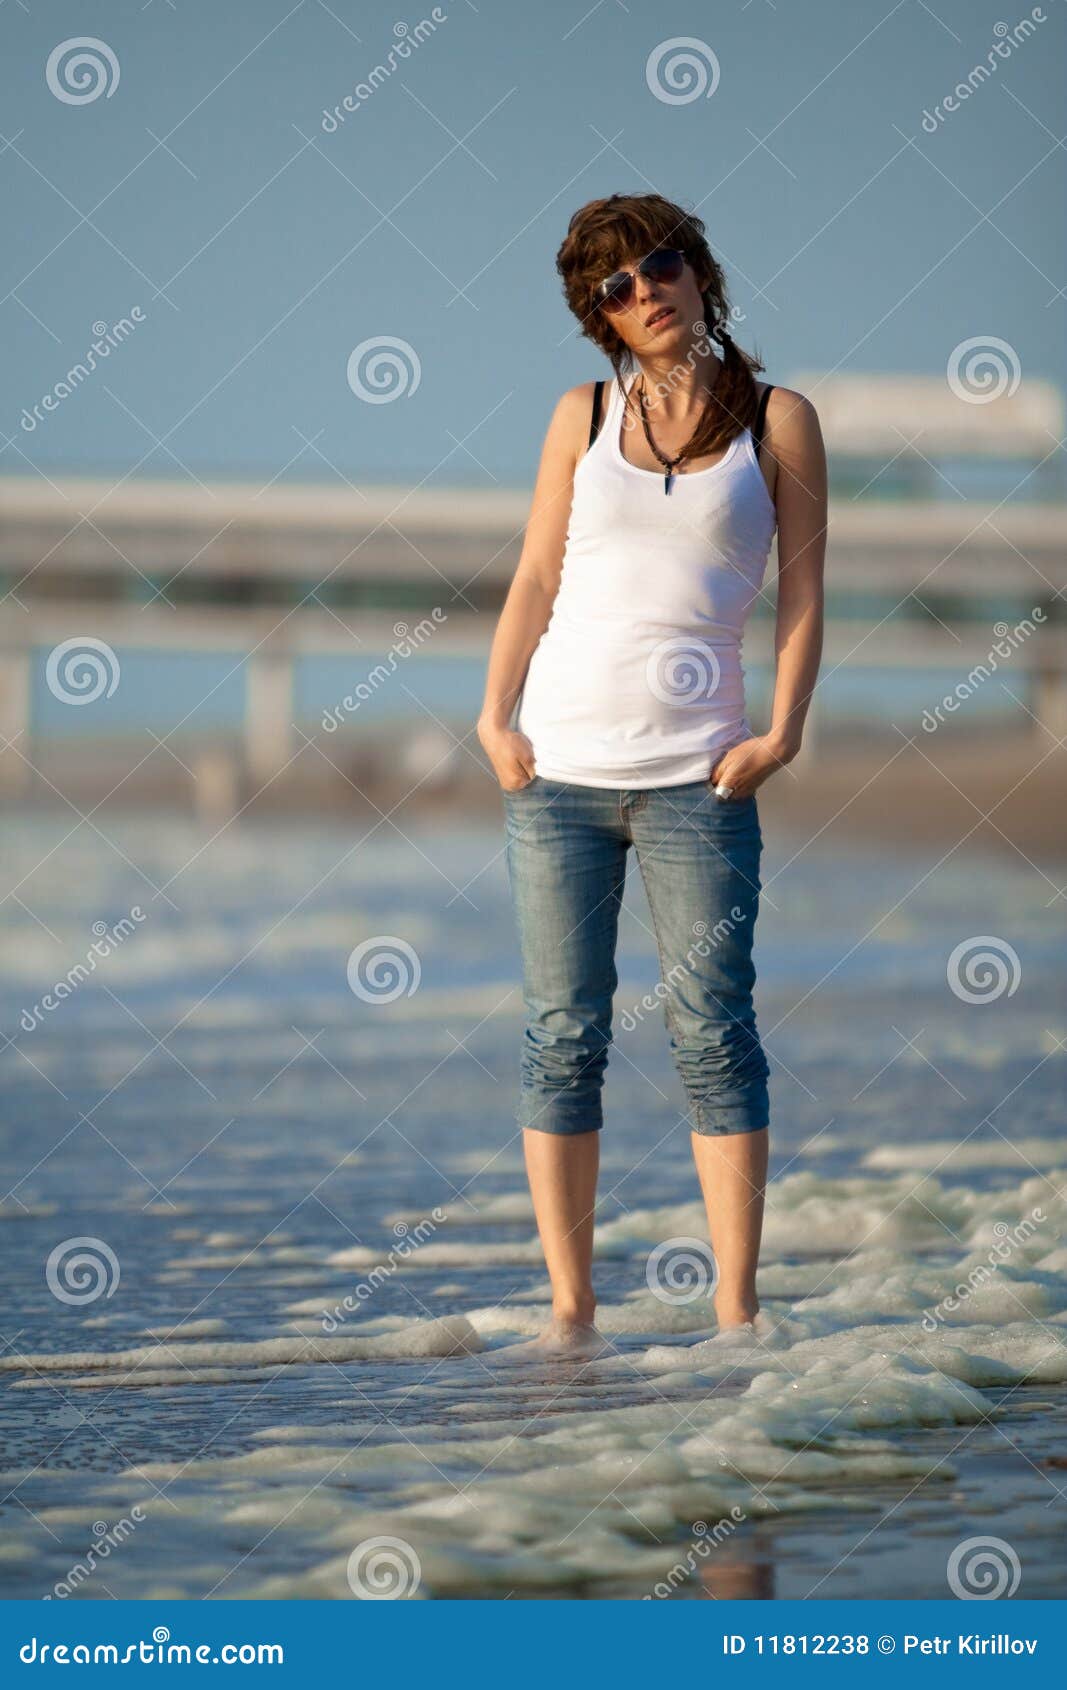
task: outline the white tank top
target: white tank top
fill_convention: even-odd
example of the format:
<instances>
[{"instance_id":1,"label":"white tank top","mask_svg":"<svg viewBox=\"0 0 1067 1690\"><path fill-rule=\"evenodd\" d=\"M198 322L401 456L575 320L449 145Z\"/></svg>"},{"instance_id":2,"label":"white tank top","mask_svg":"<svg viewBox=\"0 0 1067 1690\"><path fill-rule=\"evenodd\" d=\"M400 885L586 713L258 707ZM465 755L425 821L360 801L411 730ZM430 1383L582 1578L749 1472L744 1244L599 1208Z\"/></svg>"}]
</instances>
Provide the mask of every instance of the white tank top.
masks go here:
<instances>
[{"instance_id":1,"label":"white tank top","mask_svg":"<svg viewBox=\"0 0 1067 1690\"><path fill-rule=\"evenodd\" d=\"M729 747L752 735L745 711L741 642L746 617L761 586L777 518L748 428L734 437L721 461L707 469L676 475L666 497L663 472L634 467L622 455L623 391L613 380L601 431L576 467L560 585L548 624L532 656L514 723L532 742L536 774L549 779L617 789L670 786L709 778L713 762Z\"/></svg>"}]
</instances>

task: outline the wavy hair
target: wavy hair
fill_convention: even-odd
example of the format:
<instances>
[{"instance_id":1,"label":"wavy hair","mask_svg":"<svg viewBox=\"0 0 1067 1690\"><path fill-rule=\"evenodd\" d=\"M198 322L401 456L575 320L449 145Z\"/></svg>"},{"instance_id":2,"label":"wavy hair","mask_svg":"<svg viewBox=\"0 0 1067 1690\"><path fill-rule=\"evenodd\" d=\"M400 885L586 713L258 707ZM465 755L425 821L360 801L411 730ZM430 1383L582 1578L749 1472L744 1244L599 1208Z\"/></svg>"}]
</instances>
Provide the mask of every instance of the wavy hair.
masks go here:
<instances>
[{"instance_id":1,"label":"wavy hair","mask_svg":"<svg viewBox=\"0 0 1067 1690\"><path fill-rule=\"evenodd\" d=\"M609 274L660 246L681 250L700 281L707 340L720 350L722 370L714 393L709 394L705 413L688 446L686 457L693 458L722 451L737 434L754 422L758 403L754 373L765 368L760 359L737 346L728 329L730 311L724 273L708 246L702 219L657 194L631 195L616 194L589 202L573 214L555 260L566 300L584 335L606 354L620 382L634 369L637 361L616 331L609 316L598 307L595 290Z\"/></svg>"}]
</instances>

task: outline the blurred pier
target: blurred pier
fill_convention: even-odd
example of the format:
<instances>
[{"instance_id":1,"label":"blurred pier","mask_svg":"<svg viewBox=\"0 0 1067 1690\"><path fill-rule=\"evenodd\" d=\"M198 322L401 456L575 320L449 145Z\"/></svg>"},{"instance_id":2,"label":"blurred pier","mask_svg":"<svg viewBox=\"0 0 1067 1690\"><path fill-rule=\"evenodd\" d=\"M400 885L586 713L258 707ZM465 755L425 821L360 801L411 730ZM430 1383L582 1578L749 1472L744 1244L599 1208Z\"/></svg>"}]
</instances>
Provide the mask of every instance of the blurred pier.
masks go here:
<instances>
[{"instance_id":1,"label":"blurred pier","mask_svg":"<svg viewBox=\"0 0 1067 1690\"><path fill-rule=\"evenodd\" d=\"M25 800L174 802L222 817L246 805L384 803L414 788L433 801L483 801L493 793L474 730L491 630L519 556L529 497L527 491L143 480L46 479L39 476L0 478L0 576L6 594L0 627L0 789ZM941 381L894 377L797 375L792 384L816 396L831 463L826 656L804 755L810 766L829 744L940 734L943 743L1031 736L1035 744L1067 735L1067 513L1062 468L1063 400L1057 389L1036 382L988 403L965 403ZM774 558L744 646L754 721L766 711L773 673Z\"/></svg>"}]
</instances>

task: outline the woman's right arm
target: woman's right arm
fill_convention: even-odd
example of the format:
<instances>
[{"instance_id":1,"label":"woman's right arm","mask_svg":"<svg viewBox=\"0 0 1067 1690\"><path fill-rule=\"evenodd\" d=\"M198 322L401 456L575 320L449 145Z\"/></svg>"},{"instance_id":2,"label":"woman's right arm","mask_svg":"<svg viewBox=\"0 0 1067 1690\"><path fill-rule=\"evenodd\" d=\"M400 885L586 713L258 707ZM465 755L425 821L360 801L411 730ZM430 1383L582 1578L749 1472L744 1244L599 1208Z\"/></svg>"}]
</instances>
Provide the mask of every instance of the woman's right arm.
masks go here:
<instances>
[{"instance_id":1,"label":"woman's right arm","mask_svg":"<svg viewBox=\"0 0 1067 1690\"><path fill-rule=\"evenodd\" d=\"M564 394L558 403L546 433L521 555L495 632L489 660L485 695L477 733L503 789L518 790L535 775L533 748L526 736L508 727L514 707L521 692L532 655L548 623L559 586L573 491L573 473L588 436L593 384L589 382Z\"/></svg>"}]
</instances>

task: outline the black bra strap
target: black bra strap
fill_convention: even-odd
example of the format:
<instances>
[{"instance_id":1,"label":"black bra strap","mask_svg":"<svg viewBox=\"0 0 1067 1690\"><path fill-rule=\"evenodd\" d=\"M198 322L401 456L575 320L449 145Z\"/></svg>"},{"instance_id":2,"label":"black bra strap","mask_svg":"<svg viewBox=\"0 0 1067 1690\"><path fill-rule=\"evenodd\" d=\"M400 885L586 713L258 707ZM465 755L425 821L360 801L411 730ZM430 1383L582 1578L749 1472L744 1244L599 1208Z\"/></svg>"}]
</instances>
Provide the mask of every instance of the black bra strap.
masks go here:
<instances>
[{"instance_id":1,"label":"black bra strap","mask_svg":"<svg viewBox=\"0 0 1067 1690\"><path fill-rule=\"evenodd\" d=\"M599 380L595 383L594 390L590 430L587 449L591 448L598 435L600 426L603 391L605 385L604 381Z\"/></svg>"},{"instance_id":2,"label":"black bra strap","mask_svg":"<svg viewBox=\"0 0 1067 1690\"><path fill-rule=\"evenodd\" d=\"M755 420L752 429L753 440L756 454L758 460L763 439L767 408L770 395L773 390L773 385L766 385L760 399Z\"/></svg>"}]
</instances>

